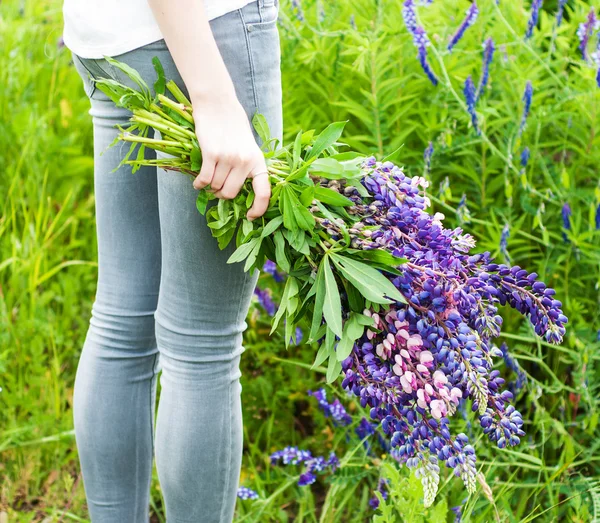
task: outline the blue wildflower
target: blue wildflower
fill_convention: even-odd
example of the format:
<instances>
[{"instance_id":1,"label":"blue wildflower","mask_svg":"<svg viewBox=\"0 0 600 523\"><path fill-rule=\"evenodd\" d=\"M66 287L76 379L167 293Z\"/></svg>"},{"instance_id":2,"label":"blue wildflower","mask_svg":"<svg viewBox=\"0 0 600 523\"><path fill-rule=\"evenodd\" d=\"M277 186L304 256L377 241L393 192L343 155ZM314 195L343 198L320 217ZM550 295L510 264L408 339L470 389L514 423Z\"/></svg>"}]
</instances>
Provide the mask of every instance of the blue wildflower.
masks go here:
<instances>
[{"instance_id":1,"label":"blue wildflower","mask_svg":"<svg viewBox=\"0 0 600 523\"><path fill-rule=\"evenodd\" d=\"M480 134L480 130L478 126L477 117L475 109L476 96L475 95L475 87L470 74L466 80L464 86L464 94L467 105L467 110L471 117L471 121L473 126L478 134Z\"/></svg>"},{"instance_id":2,"label":"blue wildflower","mask_svg":"<svg viewBox=\"0 0 600 523\"><path fill-rule=\"evenodd\" d=\"M533 89L531 81L527 81L525 89L522 99L524 104L523 107L523 111L520 125L519 130L519 136L524 129L526 122L528 116L530 111L532 101Z\"/></svg>"},{"instance_id":3,"label":"blue wildflower","mask_svg":"<svg viewBox=\"0 0 600 523\"><path fill-rule=\"evenodd\" d=\"M579 39L580 43L579 47L582 54L582 58L587 61L588 57L587 53L587 49L589 41L592 36L594 30L600 29L600 23L596 16L593 8L591 8L586 21L580 24L577 31L577 35Z\"/></svg>"},{"instance_id":4,"label":"blue wildflower","mask_svg":"<svg viewBox=\"0 0 600 523\"><path fill-rule=\"evenodd\" d=\"M300 0L292 0L291 4L292 8L296 15L296 17L300 22L304 21L304 17L301 2Z\"/></svg>"},{"instance_id":5,"label":"blue wildflower","mask_svg":"<svg viewBox=\"0 0 600 523\"><path fill-rule=\"evenodd\" d=\"M595 218L595 226L596 230L600 230L600 204L599 202L596 209Z\"/></svg>"},{"instance_id":6,"label":"blue wildflower","mask_svg":"<svg viewBox=\"0 0 600 523\"><path fill-rule=\"evenodd\" d=\"M329 403L326 398L326 392L324 388L320 388L319 390L315 391L308 390L307 393L317 399L319 406L327 417L332 417L335 426L345 426L352 423L352 418L346 411L344 407L338 399L336 398L333 403Z\"/></svg>"},{"instance_id":7,"label":"blue wildflower","mask_svg":"<svg viewBox=\"0 0 600 523\"><path fill-rule=\"evenodd\" d=\"M427 47L431 44L424 29L420 26L415 28L414 33L414 43L417 48L419 61L422 68L434 86L438 84L438 80L427 61Z\"/></svg>"},{"instance_id":8,"label":"blue wildflower","mask_svg":"<svg viewBox=\"0 0 600 523\"><path fill-rule=\"evenodd\" d=\"M274 315L276 311L276 306L272 299L270 289L261 290L257 285L253 293L257 296L259 304L261 305L270 316Z\"/></svg>"},{"instance_id":9,"label":"blue wildflower","mask_svg":"<svg viewBox=\"0 0 600 523\"><path fill-rule=\"evenodd\" d=\"M380 478L377 486L376 491L380 492L384 500L387 500L388 498L387 484L389 484L390 480L385 478ZM373 509L377 509L379 505L379 500L375 495L369 500L369 504Z\"/></svg>"},{"instance_id":10,"label":"blue wildflower","mask_svg":"<svg viewBox=\"0 0 600 523\"><path fill-rule=\"evenodd\" d=\"M507 368L514 372L517 376L516 381L509 383L509 390L515 395L524 387L527 381L526 375L516 360L512 356L509 351L506 343L502 343L500 347L500 351L502 352L502 356Z\"/></svg>"},{"instance_id":11,"label":"blue wildflower","mask_svg":"<svg viewBox=\"0 0 600 523\"><path fill-rule=\"evenodd\" d=\"M528 21L526 33L524 38L528 39L532 36L533 30L536 26L538 22L540 9L543 3L543 0L533 0L532 3L530 17Z\"/></svg>"},{"instance_id":12,"label":"blue wildflower","mask_svg":"<svg viewBox=\"0 0 600 523\"><path fill-rule=\"evenodd\" d=\"M568 0L559 0L558 3L556 18L557 28L561 25L563 18L564 11L564 7L567 1Z\"/></svg>"},{"instance_id":13,"label":"blue wildflower","mask_svg":"<svg viewBox=\"0 0 600 523\"><path fill-rule=\"evenodd\" d=\"M417 28L417 21L416 16L415 5L413 0L406 0L403 5L402 10L402 14L405 25L408 31L414 36L415 29Z\"/></svg>"},{"instance_id":14,"label":"blue wildflower","mask_svg":"<svg viewBox=\"0 0 600 523\"><path fill-rule=\"evenodd\" d=\"M430 141L427 147L424 152L425 173L426 171L427 175L430 171L431 167L431 160L434 150L433 145L434 144Z\"/></svg>"},{"instance_id":15,"label":"blue wildflower","mask_svg":"<svg viewBox=\"0 0 600 523\"><path fill-rule=\"evenodd\" d=\"M239 487L237 491L237 497L244 500L249 499L258 499L259 497L257 493L253 490L249 488L245 487Z\"/></svg>"},{"instance_id":16,"label":"blue wildflower","mask_svg":"<svg viewBox=\"0 0 600 523\"><path fill-rule=\"evenodd\" d=\"M569 206L568 202L563 205L561 213L562 217L563 224L563 228L570 231L571 226L570 221L570 217L572 213L570 206ZM564 231L562 233L563 241L567 244L569 241Z\"/></svg>"},{"instance_id":17,"label":"blue wildflower","mask_svg":"<svg viewBox=\"0 0 600 523\"><path fill-rule=\"evenodd\" d=\"M467 28L475 23L479 12L475 0L467 10L465 18L455 33L452 37L448 46L448 50L451 51L456 44L457 44L464 34Z\"/></svg>"},{"instance_id":18,"label":"blue wildflower","mask_svg":"<svg viewBox=\"0 0 600 523\"><path fill-rule=\"evenodd\" d=\"M508 223L506 223L502 230L500 242L500 250L507 260L510 259L507 248L508 239L510 236L510 228Z\"/></svg>"},{"instance_id":19,"label":"blue wildflower","mask_svg":"<svg viewBox=\"0 0 600 523\"><path fill-rule=\"evenodd\" d=\"M478 100L483 90L487 85L489 78L489 69L493 56L495 49L494 43L491 37L486 39L486 40L483 46L484 47L483 56L483 63L482 72L477 90L476 97L476 101Z\"/></svg>"},{"instance_id":20,"label":"blue wildflower","mask_svg":"<svg viewBox=\"0 0 600 523\"><path fill-rule=\"evenodd\" d=\"M525 147L522 152L521 154L520 161L521 165L523 168L527 167L528 162L530 157L530 151L529 147Z\"/></svg>"},{"instance_id":21,"label":"blue wildflower","mask_svg":"<svg viewBox=\"0 0 600 523\"><path fill-rule=\"evenodd\" d=\"M263 267L263 271L271 274L275 281L279 283L285 280L285 274L278 271L275 263L271 260L266 260Z\"/></svg>"}]
</instances>

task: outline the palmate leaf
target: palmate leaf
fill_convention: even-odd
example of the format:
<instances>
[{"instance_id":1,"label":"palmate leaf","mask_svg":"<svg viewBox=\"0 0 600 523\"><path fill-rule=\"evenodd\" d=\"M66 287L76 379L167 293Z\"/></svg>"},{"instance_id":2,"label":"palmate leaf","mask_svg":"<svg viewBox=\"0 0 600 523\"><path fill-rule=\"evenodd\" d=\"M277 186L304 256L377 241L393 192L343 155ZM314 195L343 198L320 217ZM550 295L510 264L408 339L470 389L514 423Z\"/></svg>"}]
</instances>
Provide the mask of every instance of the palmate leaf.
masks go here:
<instances>
[{"instance_id":1,"label":"palmate leaf","mask_svg":"<svg viewBox=\"0 0 600 523\"><path fill-rule=\"evenodd\" d=\"M330 328L337 336L341 338L343 333L342 328L341 301L338 286L329 262L329 255L325 255L321 263L323 267L324 274L325 292L323 307L323 314L327 323Z\"/></svg>"},{"instance_id":2,"label":"palmate leaf","mask_svg":"<svg viewBox=\"0 0 600 523\"><path fill-rule=\"evenodd\" d=\"M384 304L389 304L393 300L402 303L407 303L406 299L392 283L379 271L362 262L334 253L330 253L332 260L345 277L357 288L366 299L375 303Z\"/></svg>"}]
</instances>

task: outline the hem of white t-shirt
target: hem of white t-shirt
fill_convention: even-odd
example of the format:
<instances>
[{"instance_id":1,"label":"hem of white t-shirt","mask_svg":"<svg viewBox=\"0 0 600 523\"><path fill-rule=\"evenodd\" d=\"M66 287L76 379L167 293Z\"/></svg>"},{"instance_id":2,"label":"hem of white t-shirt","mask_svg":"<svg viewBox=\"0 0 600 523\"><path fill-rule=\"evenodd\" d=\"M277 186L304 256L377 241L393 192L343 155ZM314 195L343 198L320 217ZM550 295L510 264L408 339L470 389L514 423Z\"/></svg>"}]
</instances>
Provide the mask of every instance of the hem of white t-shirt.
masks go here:
<instances>
[{"instance_id":1,"label":"hem of white t-shirt","mask_svg":"<svg viewBox=\"0 0 600 523\"><path fill-rule=\"evenodd\" d=\"M120 55L143 46L157 41L163 39L162 34L158 28L153 27L148 30L137 34L126 41L119 41L119 43L112 46L89 46L71 41L69 33L65 31L63 37L65 46L74 53L82 58L93 59L101 59L106 56L113 57Z\"/></svg>"},{"instance_id":2,"label":"hem of white t-shirt","mask_svg":"<svg viewBox=\"0 0 600 523\"><path fill-rule=\"evenodd\" d=\"M66 47L74 53L82 58L93 59L100 59L106 56L113 57L120 55L164 38L158 26L152 26L145 31L141 32L124 42L120 41L117 45L109 46L89 46L72 41L69 33L65 30L63 36L63 40ZM210 21L214 19L240 9L253 2L255 0L241 0L235 8L229 8L226 12L216 11L212 12L208 11L207 15Z\"/></svg>"}]
</instances>

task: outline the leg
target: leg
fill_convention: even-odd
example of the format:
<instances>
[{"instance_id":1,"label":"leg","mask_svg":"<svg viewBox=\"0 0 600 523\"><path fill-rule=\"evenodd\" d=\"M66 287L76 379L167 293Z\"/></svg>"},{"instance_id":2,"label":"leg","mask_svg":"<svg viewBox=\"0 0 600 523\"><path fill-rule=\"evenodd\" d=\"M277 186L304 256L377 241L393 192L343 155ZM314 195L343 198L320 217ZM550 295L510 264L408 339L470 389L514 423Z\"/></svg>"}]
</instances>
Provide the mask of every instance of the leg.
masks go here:
<instances>
[{"instance_id":1,"label":"leg","mask_svg":"<svg viewBox=\"0 0 600 523\"><path fill-rule=\"evenodd\" d=\"M115 124L125 125L130 115L126 110L118 108L90 83L86 83L86 93L91 96L94 136L95 190L98 249L98 285L89 328L77 370L74 394L74 427L89 511L93 523L147 523L153 452L152 430L155 400L158 357L153 316L157 304L161 265L161 252L155 168L144 168L134 174L126 167L112 172L128 148L116 146L106 149L116 136ZM74 60L85 81L86 67L94 74L99 62Z\"/></svg>"},{"instance_id":2,"label":"leg","mask_svg":"<svg viewBox=\"0 0 600 523\"><path fill-rule=\"evenodd\" d=\"M233 242L222 252L212 237L204 219L195 208L196 192L189 177L178 173L158 170L159 206L163 255L163 270L156 319L156 334L162 362L161 393L156 423L156 463L169 523L225 523L233 520L242 456L243 438L239 363L242 351L242 334L246 326L245 319L258 275L245 273L242 264L229 265L225 262L235 248ZM274 136L281 138L281 90L279 66L279 40L276 25L276 4L260 1L212 21L212 29L242 104L251 118L256 110L265 115Z\"/></svg>"}]
</instances>

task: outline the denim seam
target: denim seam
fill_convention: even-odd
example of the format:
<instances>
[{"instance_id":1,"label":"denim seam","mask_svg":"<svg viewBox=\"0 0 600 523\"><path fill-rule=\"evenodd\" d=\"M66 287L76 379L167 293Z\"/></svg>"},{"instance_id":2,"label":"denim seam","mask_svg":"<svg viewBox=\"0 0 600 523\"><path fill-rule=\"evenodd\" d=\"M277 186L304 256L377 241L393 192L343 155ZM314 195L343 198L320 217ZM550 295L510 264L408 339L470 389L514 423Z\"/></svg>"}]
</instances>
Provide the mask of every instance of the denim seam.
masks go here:
<instances>
[{"instance_id":1,"label":"denim seam","mask_svg":"<svg viewBox=\"0 0 600 523\"><path fill-rule=\"evenodd\" d=\"M220 519L222 523L223 514L226 504L226 495L230 486L229 484L231 473L232 446L233 438L233 402L231 382L232 373L232 369L230 368L228 379L229 381L227 389L228 393L229 414L229 428L228 426L229 441L227 447L228 451L227 466L225 482L225 487L223 491L223 498ZM243 300L240 297L238 304L238 308L235 317L236 323L239 323ZM241 289L244 290L248 280L248 272L244 270L243 280L241 285ZM234 367L235 358L232 362L232 368Z\"/></svg>"},{"instance_id":2,"label":"denim seam","mask_svg":"<svg viewBox=\"0 0 600 523\"><path fill-rule=\"evenodd\" d=\"M240 9L238 12L242 22L244 31L244 35L250 70L250 75L252 86L254 103L255 107L255 112L258 111L258 99L255 78L255 67L254 62L252 56L252 49L250 41L250 37L247 29L246 24L242 10Z\"/></svg>"}]
</instances>

